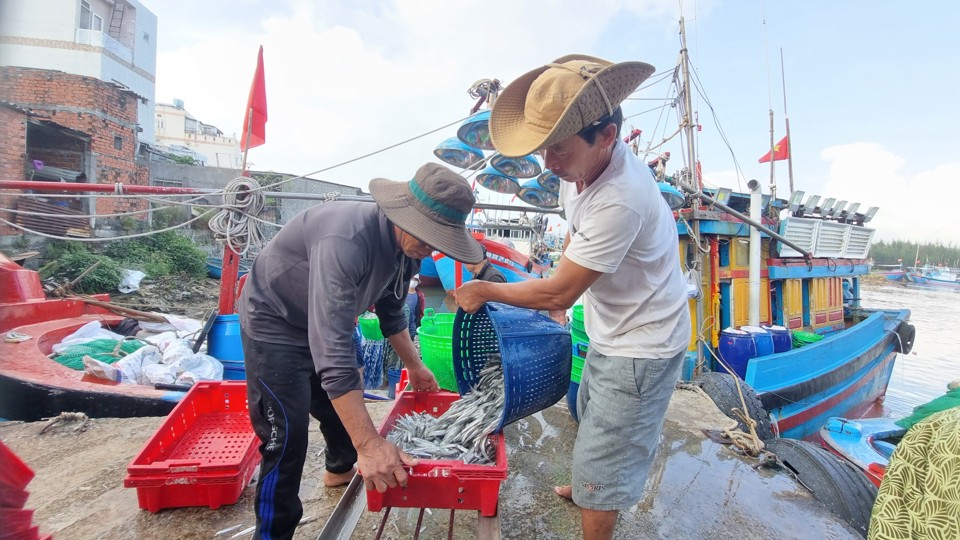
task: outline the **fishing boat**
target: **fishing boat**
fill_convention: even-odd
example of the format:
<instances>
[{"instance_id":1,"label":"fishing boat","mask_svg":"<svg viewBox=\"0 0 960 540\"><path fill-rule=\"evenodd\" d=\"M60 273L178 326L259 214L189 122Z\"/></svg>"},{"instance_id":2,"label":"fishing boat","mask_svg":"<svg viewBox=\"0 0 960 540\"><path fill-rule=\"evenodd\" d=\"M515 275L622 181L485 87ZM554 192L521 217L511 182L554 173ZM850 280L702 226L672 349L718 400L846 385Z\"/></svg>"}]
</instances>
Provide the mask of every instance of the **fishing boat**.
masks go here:
<instances>
[{"instance_id":1,"label":"fishing boat","mask_svg":"<svg viewBox=\"0 0 960 540\"><path fill-rule=\"evenodd\" d=\"M842 457L859 468L875 485L879 487L894 450L907 430L897 425L895 419L882 417L877 418L851 419L834 417L830 419L820 431L822 446Z\"/></svg>"},{"instance_id":2,"label":"fishing boat","mask_svg":"<svg viewBox=\"0 0 960 540\"><path fill-rule=\"evenodd\" d=\"M53 346L89 322L98 321L105 327L112 327L124 318L77 298L61 298L47 299L37 272L23 268L0 254L0 333L5 337L0 346L0 418L33 421L55 416L65 411L82 412L91 417L120 417L159 416L167 414L185 394L181 391L158 390L150 386L112 383L63 366L49 358ZM95 295L95 300L108 301L109 295Z\"/></svg>"},{"instance_id":3,"label":"fishing boat","mask_svg":"<svg viewBox=\"0 0 960 540\"><path fill-rule=\"evenodd\" d=\"M934 289L960 290L960 274L954 270L948 268L927 266L925 267L912 268L904 274L903 281L911 285Z\"/></svg>"},{"instance_id":4,"label":"fishing boat","mask_svg":"<svg viewBox=\"0 0 960 540\"><path fill-rule=\"evenodd\" d=\"M209 256L206 261L206 266L209 278L220 279L222 274L223 259L221 257ZM252 263L247 260L241 259L239 263L238 273L238 277L242 277L249 272Z\"/></svg>"},{"instance_id":5,"label":"fishing boat","mask_svg":"<svg viewBox=\"0 0 960 540\"><path fill-rule=\"evenodd\" d=\"M487 251L487 257L492 265L503 274L507 282L516 282L543 277L552 265L551 261L544 262L532 257L525 255L502 241L489 238L483 232L475 231L473 235ZM472 279L473 275L465 265L439 252L434 252L432 259L440 280L445 290L452 291L464 283Z\"/></svg>"},{"instance_id":6,"label":"fishing boat","mask_svg":"<svg viewBox=\"0 0 960 540\"><path fill-rule=\"evenodd\" d=\"M904 280L907 271L902 264L895 265L873 265L871 268L871 272L884 276L887 280L892 281L899 282Z\"/></svg>"},{"instance_id":7,"label":"fishing boat","mask_svg":"<svg viewBox=\"0 0 960 540\"><path fill-rule=\"evenodd\" d=\"M421 285L428 287L436 287L441 286L440 278L432 256L426 258L421 261L421 266L419 274Z\"/></svg>"},{"instance_id":8,"label":"fishing boat","mask_svg":"<svg viewBox=\"0 0 960 540\"><path fill-rule=\"evenodd\" d=\"M772 172L770 187L755 180L747 181L748 192L737 193L727 188L706 189L695 149L697 125L684 121L680 128L685 134L682 169L665 179L683 194L674 206L683 267L687 274L693 332L683 371L684 379L736 378L746 390L748 406L758 417L761 436L812 440L831 417L858 417L885 394L898 353L909 353L916 334L909 322L910 311L870 309L860 305L860 278L869 272L868 255L875 231L869 224L879 208L860 211L860 204L828 198L821 203L820 196L792 190L788 199L778 198ZM681 53L672 86L681 118L694 118L686 42L681 19ZM710 384L711 389L728 395L714 397L716 401L740 408L736 384Z\"/></svg>"}]
</instances>

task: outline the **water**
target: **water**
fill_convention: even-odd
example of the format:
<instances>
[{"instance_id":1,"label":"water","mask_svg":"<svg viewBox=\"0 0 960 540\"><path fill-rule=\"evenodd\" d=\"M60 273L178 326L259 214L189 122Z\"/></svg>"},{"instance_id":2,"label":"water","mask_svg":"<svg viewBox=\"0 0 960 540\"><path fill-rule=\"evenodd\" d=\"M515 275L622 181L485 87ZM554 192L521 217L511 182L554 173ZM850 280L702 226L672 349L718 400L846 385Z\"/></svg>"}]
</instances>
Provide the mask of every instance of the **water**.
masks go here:
<instances>
[{"instance_id":1,"label":"water","mask_svg":"<svg viewBox=\"0 0 960 540\"><path fill-rule=\"evenodd\" d=\"M900 417L910 414L914 407L944 394L947 383L960 378L960 353L957 348L957 330L960 326L960 293L948 290L910 289L897 284L884 285L861 285L861 305L870 308L899 309L906 307L911 310L911 321L917 332L914 348L909 355L898 355L880 415L892 417Z\"/></svg>"},{"instance_id":2,"label":"water","mask_svg":"<svg viewBox=\"0 0 960 540\"><path fill-rule=\"evenodd\" d=\"M912 322L918 334L911 354L898 356L884 401L869 412L868 416L902 417L911 413L914 407L944 394L947 383L960 378L960 351L957 347L957 331L960 327L960 292L945 290L909 289L897 284L884 285L862 284L861 289L861 305L870 308L895 309L910 308ZM433 308L437 312L456 312L456 302L440 287L422 287L426 300L426 307Z\"/></svg>"}]
</instances>

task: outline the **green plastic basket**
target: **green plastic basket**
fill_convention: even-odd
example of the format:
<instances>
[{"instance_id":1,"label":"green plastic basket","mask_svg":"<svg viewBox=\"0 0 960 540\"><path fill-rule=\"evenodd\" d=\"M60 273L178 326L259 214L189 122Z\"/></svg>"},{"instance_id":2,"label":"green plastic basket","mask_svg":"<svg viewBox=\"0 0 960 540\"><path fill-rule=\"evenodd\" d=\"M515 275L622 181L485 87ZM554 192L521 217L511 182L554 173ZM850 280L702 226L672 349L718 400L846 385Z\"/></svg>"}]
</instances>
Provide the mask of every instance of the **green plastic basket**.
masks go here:
<instances>
[{"instance_id":1,"label":"green plastic basket","mask_svg":"<svg viewBox=\"0 0 960 540\"><path fill-rule=\"evenodd\" d=\"M792 332L793 348L798 348L822 340L825 336L815 333L796 330Z\"/></svg>"},{"instance_id":2,"label":"green plastic basket","mask_svg":"<svg viewBox=\"0 0 960 540\"><path fill-rule=\"evenodd\" d=\"M424 315L421 320L421 326L428 326L440 323L452 323L456 315L455 313L436 313L433 308L426 308L424 311Z\"/></svg>"},{"instance_id":3,"label":"green plastic basket","mask_svg":"<svg viewBox=\"0 0 960 540\"><path fill-rule=\"evenodd\" d=\"M589 343L589 337L585 332L577 330L576 328L571 328L571 340L575 348L577 343Z\"/></svg>"},{"instance_id":4,"label":"green plastic basket","mask_svg":"<svg viewBox=\"0 0 960 540\"><path fill-rule=\"evenodd\" d=\"M579 384L581 380L584 363L585 359L574 354L572 357L572 366L570 379L571 381Z\"/></svg>"},{"instance_id":5,"label":"green plastic basket","mask_svg":"<svg viewBox=\"0 0 960 540\"><path fill-rule=\"evenodd\" d=\"M422 324L418 330L421 356L425 365L434 374L441 389L451 391L457 391L458 387L453 365L452 339L453 331L453 321L446 322L434 320L429 324Z\"/></svg>"},{"instance_id":6,"label":"green plastic basket","mask_svg":"<svg viewBox=\"0 0 960 540\"><path fill-rule=\"evenodd\" d=\"M573 329L585 334L584 318L583 311L583 304L578 304L573 306L573 313L571 325Z\"/></svg>"},{"instance_id":7,"label":"green plastic basket","mask_svg":"<svg viewBox=\"0 0 960 540\"><path fill-rule=\"evenodd\" d=\"M366 340L380 340L384 339L379 326L379 320L376 314L368 312L366 312L359 317L359 324L361 333Z\"/></svg>"}]
</instances>

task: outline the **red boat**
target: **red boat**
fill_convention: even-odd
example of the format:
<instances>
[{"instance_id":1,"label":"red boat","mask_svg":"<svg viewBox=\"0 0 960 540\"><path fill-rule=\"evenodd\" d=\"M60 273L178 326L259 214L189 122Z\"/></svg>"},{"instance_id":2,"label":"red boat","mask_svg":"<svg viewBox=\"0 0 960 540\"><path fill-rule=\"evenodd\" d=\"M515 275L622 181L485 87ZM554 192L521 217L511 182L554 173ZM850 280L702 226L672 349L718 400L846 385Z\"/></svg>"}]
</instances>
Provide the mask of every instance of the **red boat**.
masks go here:
<instances>
[{"instance_id":1,"label":"red boat","mask_svg":"<svg viewBox=\"0 0 960 540\"><path fill-rule=\"evenodd\" d=\"M82 412L91 417L165 416L183 396L184 392L158 390L148 386L112 383L63 366L49 358L53 346L90 321L100 321L106 328L119 323L123 318L79 299L47 299L37 272L26 269L0 254L0 335L13 337L14 333L30 337L26 340L4 339L0 346L0 418L33 421L67 412ZM108 301L109 295L97 295L97 300Z\"/></svg>"}]
</instances>

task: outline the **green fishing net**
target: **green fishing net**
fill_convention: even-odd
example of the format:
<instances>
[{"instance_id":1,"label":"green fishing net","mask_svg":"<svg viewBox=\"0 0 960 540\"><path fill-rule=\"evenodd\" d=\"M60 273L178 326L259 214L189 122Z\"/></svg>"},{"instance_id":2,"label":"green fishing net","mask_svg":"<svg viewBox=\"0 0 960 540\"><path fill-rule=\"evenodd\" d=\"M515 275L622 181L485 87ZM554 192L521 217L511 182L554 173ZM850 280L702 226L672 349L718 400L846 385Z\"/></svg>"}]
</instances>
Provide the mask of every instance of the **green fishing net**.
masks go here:
<instances>
[{"instance_id":1,"label":"green fishing net","mask_svg":"<svg viewBox=\"0 0 960 540\"><path fill-rule=\"evenodd\" d=\"M111 364L146 345L142 340L127 340L119 341L111 339L98 339L89 342L68 347L52 359L68 368L80 371L84 370L83 357L87 355L107 364Z\"/></svg>"}]
</instances>

